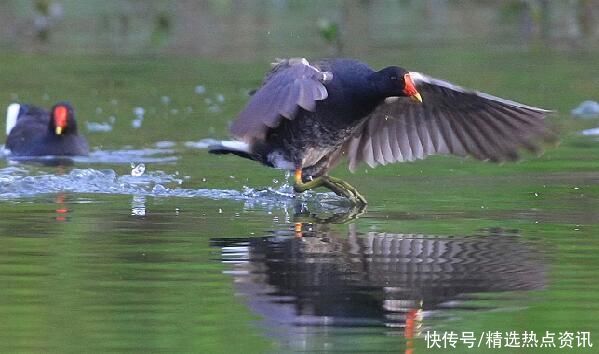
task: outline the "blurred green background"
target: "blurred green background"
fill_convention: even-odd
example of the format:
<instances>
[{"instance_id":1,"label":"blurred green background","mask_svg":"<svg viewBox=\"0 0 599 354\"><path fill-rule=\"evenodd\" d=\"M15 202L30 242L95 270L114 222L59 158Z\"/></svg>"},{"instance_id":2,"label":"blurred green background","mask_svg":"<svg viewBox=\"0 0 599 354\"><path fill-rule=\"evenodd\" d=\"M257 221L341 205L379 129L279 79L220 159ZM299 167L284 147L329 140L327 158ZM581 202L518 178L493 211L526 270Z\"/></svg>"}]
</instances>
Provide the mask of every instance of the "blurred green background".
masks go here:
<instances>
[{"instance_id":1,"label":"blurred green background","mask_svg":"<svg viewBox=\"0 0 599 354\"><path fill-rule=\"evenodd\" d=\"M423 48L486 46L504 50L546 48L566 51L595 49L599 43L599 3L595 0L503 0L495 1L437 0L335 0L323 1L301 0L206 0L202 1L130 0L83 1L73 0L5 0L0 3L0 46L5 50L39 53L97 54L180 55L235 59L263 59L278 55L309 55L342 52L350 57L374 51L386 52L413 47Z\"/></svg>"}]
</instances>

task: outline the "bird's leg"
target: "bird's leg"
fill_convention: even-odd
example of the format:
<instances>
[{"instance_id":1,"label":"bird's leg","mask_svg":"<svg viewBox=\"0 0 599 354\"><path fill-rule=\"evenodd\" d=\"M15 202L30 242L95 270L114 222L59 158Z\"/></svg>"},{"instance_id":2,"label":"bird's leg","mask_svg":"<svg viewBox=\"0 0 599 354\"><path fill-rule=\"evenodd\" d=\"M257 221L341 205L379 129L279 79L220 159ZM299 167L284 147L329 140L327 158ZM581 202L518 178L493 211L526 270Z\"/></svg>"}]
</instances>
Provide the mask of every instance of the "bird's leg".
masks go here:
<instances>
[{"instance_id":1,"label":"bird's leg","mask_svg":"<svg viewBox=\"0 0 599 354\"><path fill-rule=\"evenodd\" d=\"M325 175L317 177L310 181L304 182L302 178L302 171L299 167L295 172L294 177L294 191L300 193L312 189L323 187L327 188L335 193L348 199L354 204L364 205L368 204L366 200L357 190L357 189L341 179Z\"/></svg>"}]
</instances>

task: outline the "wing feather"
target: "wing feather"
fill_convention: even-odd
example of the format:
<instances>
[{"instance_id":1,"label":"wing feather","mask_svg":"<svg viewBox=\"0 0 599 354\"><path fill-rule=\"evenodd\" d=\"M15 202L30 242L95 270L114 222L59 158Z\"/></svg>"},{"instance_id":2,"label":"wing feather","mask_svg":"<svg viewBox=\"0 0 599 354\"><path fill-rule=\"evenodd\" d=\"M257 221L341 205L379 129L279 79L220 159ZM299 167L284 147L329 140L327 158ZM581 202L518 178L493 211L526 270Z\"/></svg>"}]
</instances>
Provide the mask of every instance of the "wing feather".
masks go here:
<instances>
[{"instance_id":1,"label":"wing feather","mask_svg":"<svg viewBox=\"0 0 599 354\"><path fill-rule=\"evenodd\" d=\"M477 159L497 162L517 160L520 148L535 152L539 150L541 141L555 141L555 136L547 124L545 118L551 111L526 105L487 94L466 89L443 80L435 79L419 73L411 73L412 78L424 101L421 105L406 98L385 102L380 105L366 119L366 124L362 124L352 139L347 152L350 162L350 169L354 170L359 162L364 161L373 167L380 164L420 159L432 154L453 154L463 156L469 155Z\"/></svg>"},{"instance_id":2,"label":"wing feather","mask_svg":"<svg viewBox=\"0 0 599 354\"><path fill-rule=\"evenodd\" d=\"M322 71L315 66L309 64L307 60L302 58L291 58L293 59L280 60L266 76L262 85L251 97L248 103L233 123L230 130L232 135L239 139L247 142L258 139L263 139L268 129L277 127L283 119L294 120L300 108L309 111L315 111L317 101L327 99L328 93L325 85L332 77L332 73Z\"/></svg>"}]
</instances>

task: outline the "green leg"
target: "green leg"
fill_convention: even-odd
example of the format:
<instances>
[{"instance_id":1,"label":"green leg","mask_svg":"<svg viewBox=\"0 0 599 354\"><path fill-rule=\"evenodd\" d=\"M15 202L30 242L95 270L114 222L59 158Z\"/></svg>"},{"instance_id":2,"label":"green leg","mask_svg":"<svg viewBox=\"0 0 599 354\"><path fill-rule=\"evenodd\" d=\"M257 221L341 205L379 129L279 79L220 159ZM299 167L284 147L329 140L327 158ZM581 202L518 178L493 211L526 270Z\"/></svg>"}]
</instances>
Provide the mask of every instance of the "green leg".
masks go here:
<instances>
[{"instance_id":1,"label":"green leg","mask_svg":"<svg viewBox=\"0 0 599 354\"><path fill-rule=\"evenodd\" d=\"M312 189L323 187L327 188L335 193L348 199L354 204L359 205L366 205L367 203L366 199L358 192L356 188L341 179L325 175L315 178L312 180L304 183L302 180L301 170L297 169L295 175L295 179L294 190L299 193Z\"/></svg>"}]
</instances>

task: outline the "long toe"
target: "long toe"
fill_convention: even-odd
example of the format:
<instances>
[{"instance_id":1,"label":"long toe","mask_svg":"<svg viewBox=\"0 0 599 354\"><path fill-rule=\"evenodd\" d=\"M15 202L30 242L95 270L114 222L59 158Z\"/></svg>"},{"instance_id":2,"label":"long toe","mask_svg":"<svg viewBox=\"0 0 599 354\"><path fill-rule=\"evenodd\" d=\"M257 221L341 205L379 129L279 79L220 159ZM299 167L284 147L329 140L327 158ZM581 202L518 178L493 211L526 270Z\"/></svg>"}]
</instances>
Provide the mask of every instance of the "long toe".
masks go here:
<instances>
[{"instance_id":1,"label":"long toe","mask_svg":"<svg viewBox=\"0 0 599 354\"><path fill-rule=\"evenodd\" d=\"M355 205L366 205L367 203L366 199L361 195L355 187L343 180L335 177L329 176L325 176L328 182L333 185L343 193L336 193L347 198Z\"/></svg>"},{"instance_id":2,"label":"long toe","mask_svg":"<svg viewBox=\"0 0 599 354\"><path fill-rule=\"evenodd\" d=\"M354 205L366 205L367 203L365 198L358 192L356 188L341 179L329 176L323 176L324 187L325 186L337 194L346 198Z\"/></svg>"}]
</instances>

